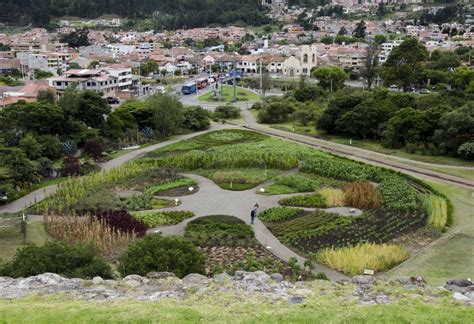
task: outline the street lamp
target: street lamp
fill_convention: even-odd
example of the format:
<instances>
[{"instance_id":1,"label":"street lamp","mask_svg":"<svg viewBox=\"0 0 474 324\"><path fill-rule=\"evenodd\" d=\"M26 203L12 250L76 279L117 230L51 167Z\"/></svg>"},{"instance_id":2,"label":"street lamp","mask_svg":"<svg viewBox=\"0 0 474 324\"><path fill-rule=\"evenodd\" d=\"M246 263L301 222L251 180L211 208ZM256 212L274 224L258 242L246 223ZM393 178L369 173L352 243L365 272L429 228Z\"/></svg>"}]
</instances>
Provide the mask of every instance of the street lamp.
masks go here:
<instances>
[{"instance_id":1,"label":"street lamp","mask_svg":"<svg viewBox=\"0 0 474 324\"><path fill-rule=\"evenodd\" d=\"M188 188L189 192L193 192L194 190L194 188L192 186Z\"/></svg>"},{"instance_id":2,"label":"street lamp","mask_svg":"<svg viewBox=\"0 0 474 324\"><path fill-rule=\"evenodd\" d=\"M179 199L177 198L175 198L175 205L177 206L179 203Z\"/></svg>"},{"instance_id":3,"label":"street lamp","mask_svg":"<svg viewBox=\"0 0 474 324\"><path fill-rule=\"evenodd\" d=\"M265 191L265 187L264 189L263 187L259 189L260 193L262 193L262 195Z\"/></svg>"}]
</instances>

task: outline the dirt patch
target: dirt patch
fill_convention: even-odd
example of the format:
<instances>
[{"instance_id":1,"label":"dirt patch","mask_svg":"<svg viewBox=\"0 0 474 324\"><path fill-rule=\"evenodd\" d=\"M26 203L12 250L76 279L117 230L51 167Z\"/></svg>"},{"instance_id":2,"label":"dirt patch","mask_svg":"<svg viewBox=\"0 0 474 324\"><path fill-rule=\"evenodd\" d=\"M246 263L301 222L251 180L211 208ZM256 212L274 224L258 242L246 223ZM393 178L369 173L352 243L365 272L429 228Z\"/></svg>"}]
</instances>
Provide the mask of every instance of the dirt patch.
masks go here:
<instances>
[{"instance_id":1,"label":"dirt patch","mask_svg":"<svg viewBox=\"0 0 474 324\"><path fill-rule=\"evenodd\" d=\"M415 254L423 248L427 246L439 238L442 235L438 231L424 227L413 232L405 234L394 239L390 243L391 243L403 246L411 255Z\"/></svg>"},{"instance_id":2,"label":"dirt patch","mask_svg":"<svg viewBox=\"0 0 474 324\"><path fill-rule=\"evenodd\" d=\"M253 254L255 259L260 260L269 258L273 260L274 265L279 264L282 268L286 268L286 264L271 253L261 245L255 245L250 247L243 247L239 246L235 247L229 246L213 246L199 247L207 259L206 264L206 274L211 275L216 267L223 268L230 268L239 262L245 262L249 253Z\"/></svg>"},{"instance_id":3,"label":"dirt patch","mask_svg":"<svg viewBox=\"0 0 474 324\"><path fill-rule=\"evenodd\" d=\"M193 185L194 190L191 193L189 190L189 186L182 186L163 191L158 192L154 195L164 197L179 197L191 195L196 193L199 191L199 187L197 185Z\"/></svg>"}]
</instances>

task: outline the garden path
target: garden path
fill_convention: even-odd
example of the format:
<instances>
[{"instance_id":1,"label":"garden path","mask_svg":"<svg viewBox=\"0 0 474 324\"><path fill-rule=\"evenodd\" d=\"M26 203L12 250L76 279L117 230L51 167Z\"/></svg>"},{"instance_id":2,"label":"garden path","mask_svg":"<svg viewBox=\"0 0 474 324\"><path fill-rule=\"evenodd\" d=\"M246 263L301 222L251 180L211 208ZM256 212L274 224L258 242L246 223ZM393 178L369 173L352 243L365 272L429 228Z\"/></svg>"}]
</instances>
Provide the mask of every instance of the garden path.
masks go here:
<instances>
[{"instance_id":1,"label":"garden path","mask_svg":"<svg viewBox=\"0 0 474 324\"><path fill-rule=\"evenodd\" d=\"M183 235L187 224L192 221L201 217L211 215L228 215L237 217L250 225L250 212L254 204L258 202L261 211L278 206L278 201L280 198L299 194L281 195L261 195L256 193L256 188L243 191L231 191L222 189L211 180L201 176L193 174L185 174L185 176L195 179L198 183L200 190L196 193L189 196L180 197L181 204L176 207L166 208L162 210L185 210L194 212L195 216L184 221L176 225L160 227L152 229L148 232L152 233L158 230L164 235ZM306 259L295 253L279 241L257 217L253 227L256 238L262 245L266 247L275 255L281 259L287 261L292 257L296 258L302 267ZM324 272L330 278L334 280L345 279L349 279L345 275L319 264L315 264L314 272ZM158 197L168 199L171 197Z\"/></svg>"},{"instance_id":2,"label":"garden path","mask_svg":"<svg viewBox=\"0 0 474 324\"><path fill-rule=\"evenodd\" d=\"M144 156L144 155L157 149L187 139L213 131L225 128L233 128L229 125L223 125L215 123L212 123L210 128L204 131L183 135L175 136L168 140L152 145L132 151L126 154L122 155L107 162L102 165L102 170L107 171L120 166L129 161ZM20 212L34 204L45 199L56 191L59 185L51 185L33 191L22 197L6 205L0 206L0 213L13 213Z\"/></svg>"}]
</instances>

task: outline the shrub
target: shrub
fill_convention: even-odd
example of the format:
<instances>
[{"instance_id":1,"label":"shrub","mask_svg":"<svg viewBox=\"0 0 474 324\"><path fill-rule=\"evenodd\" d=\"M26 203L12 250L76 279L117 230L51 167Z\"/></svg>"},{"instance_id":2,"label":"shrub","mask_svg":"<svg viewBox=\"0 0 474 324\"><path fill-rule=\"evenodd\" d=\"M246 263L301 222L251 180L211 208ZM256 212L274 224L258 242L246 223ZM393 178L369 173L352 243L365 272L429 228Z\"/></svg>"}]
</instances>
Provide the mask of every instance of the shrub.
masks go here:
<instances>
[{"instance_id":1,"label":"shrub","mask_svg":"<svg viewBox=\"0 0 474 324\"><path fill-rule=\"evenodd\" d=\"M229 105L224 105L226 106L220 106L216 107L214 114L215 117L219 119L232 119L239 118L241 113L240 109L237 107Z\"/></svg>"},{"instance_id":2,"label":"shrub","mask_svg":"<svg viewBox=\"0 0 474 324\"><path fill-rule=\"evenodd\" d=\"M355 246L339 248L329 248L322 250L315 255L315 259L316 261L327 265L332 268L351 276L362 274L364 269L368 268L377 271L381 271L389 269L407 259L409 255L407 251L402 247L395 245L366 243Z\"/></svg>"},{"instance_id":3,"label":"shrub","mask_svg":"<svg viewBox=\"0 0 474 324\"><path fill-rule=\"evenodd\" d=\"M319 191L319 194L324 198L327 207L337 207L344 206L344 193L342 190L333 188L324 188Z\"/></svg>"},{"instance_id":4,"label":"shrub","mask_svg":"<svg viewBox=\"0 0 474 324\"><path fill-rule=\"evenodd\" d=\"M119 268L120 273L124 276L131 274L145 275L150 272L155 271L166 271L174 273L176 276L181 277L191 273L204 273L204 268L205 260L201 252L188 241L182 238L176 237L164 237L157 235L151 235L132 243L119 259L120 263Z\"/></svg>"},{"instance_id":5,"label":"shrub","mask_svg":"<svg viewBox=\"0 0 474 324\"><path fill-rule=\"evenodd\" d=\"M381 204L380 194L374 186L370 182L366 181L357 181L347 185L344 189L344 201L345 205L357 208L364 210L370 210L379 208Z\"/></svg>"},{"instance_id":6,"label":"shrub","mask_svg":"<svg viewBox=\"0 0 474 324\"><path fill-rule=\"evenodd\" d=\"M303 213L303 209L284 207L273 207L266 210L258 215L259 219L264 221L271 222L276 222L286 220L290 220L297 217Z\"/></svg>"},{"instance_id":7,"label":"shrub","mask_svg":"<svg viewBox=\"0 0 474 324\"><path fill-rule=\"evenodd\" d=\"M136 219L144 223L149 228L157 227L161 226L174 225L179 223L186 219L194 216L194 213L189 211L167 211L150 210L146 211L140 211L132 212L131 215Z\"/></svg>"},{"instance_id":8,"label":"shrub","mask_svg":"<svg viewBox=\"0 0 474 324\"><path fill-rule=\"evenodd\" d=\"M12 261L0 267L0 276L7 276L15 278L32 276L48 272L55 273L72 278L78 278L89 279L98 276L107 279L113 278L111 266L101 257L98 255L97 250L93 247L85 245L69 245L62 242L55 241L48 242L42 246L38 246L34 244L29 244L19 249L16 253Z\"/></svg>"},{"instance_id":9,"label":"shrub","mask_svg":"<svg viewBox=\"0 0 474 324\"><path fill-rule=\"evenodd\" d=\"M253 243L254 234L252 228L236 217L230 216L213 215L200 218L189 223L186 228L185 237L192 241L195 244L203 246L210 245L244 245L249 243Z\"/></svg>"},{"instance_id":10,"label":"shrub","mask_svg":"<svg viewBox=\"0 0 474 324\"><path fill-rule=\"evenodd\" d=\"M198 131L208 129L210 125L209 115L208 111L199 106L191 106L193 107L188 107L184 109L183 116L183 126L184 128Z\"/></svg>"},{"instance_id":11,"label":"shrub","mask_svg":"<svg viewBox=\"0 0 474 324\"><path fill-rule=\"evenodd\" d=\"M307 195L303 195L286 198L279 200L279 204L286 206L305 207L320 208L324 208L326 207L326 203L322 195L318 194L309 194Z\"/></svg>"},{"instance_id":12,"label":"shrub","mask_svg":"<svg viewBox=\"0 0 474 324\"><path fill-rule=\"evenodd\" d=\"M98 160L101 156L102 158L103 150L103 149L101 145L97 142L93 140L87 140L89 141L85 142L83 149L85 153L91 156L94 160Z\"/></svg>"},{"instance_id":13,"label":"shrub","mask_svg":"<svg viewBox=\"0 0 474 324\"><path fill-rule=\"evenodd\" d=\"M79 159L79 158L70 155L66 157L65 156L63 163L63 165L61 171L62 175L67 176L77 176L81 174L81 163Z\"/></svg>"},{"instance_id":14,"label":"shrub","mask_svg":"<svg viewBox=\"0 0 474 324\"><path fill-rule=\"evenodd\" d=\"M431 194L429 195L422 195L421 198L422 206L426 211L428 215L428 224L440 230L444 229L447 223L448 217L448 211L447 202L444 198L440 197Z\"/></svg>"},{"instance_id":15,"label":"shrub","mask_svg":"<svg viewBox=\"0 0 474 324\"><path fill-rule=\"evenodd\" d=\"M125 210L116 210L114 211L107 211L97 216L98 219L106 224L114 230L130 234L134 233L138 236L143 236L146 234L147 226L133 217Z\"/></svg>"}]
</instances>

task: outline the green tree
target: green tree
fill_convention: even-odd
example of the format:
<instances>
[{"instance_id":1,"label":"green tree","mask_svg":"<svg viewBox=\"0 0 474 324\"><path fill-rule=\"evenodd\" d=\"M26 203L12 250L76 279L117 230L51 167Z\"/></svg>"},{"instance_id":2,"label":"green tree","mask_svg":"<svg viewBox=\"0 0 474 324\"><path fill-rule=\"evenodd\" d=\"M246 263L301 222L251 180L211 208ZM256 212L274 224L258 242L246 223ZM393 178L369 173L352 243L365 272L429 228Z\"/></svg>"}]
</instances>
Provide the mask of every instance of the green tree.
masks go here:
<instances>
[{"instance_id":1,"label":"green tree","mask_svg":"<svg viewBox=\"0 0 474 324\"><path fill-rule=\"evenodd\" d=\"M470 102L465 105L465 106L447 113L440 118L439 127L435 132L433 138L434 143L437 144L443 154L456 155L459 148L464 143L472 141L474 137L473 131L474 127L474 103Z\"/></svg>"},{"instance_id":2,"label":"green tree","mask_svg":"<svg viewBox=\"0 0 474 324\"><path fill-rule=\"evenodd\" d=\"M42 146L37 142L35 138L31 133L27 133L20 141L19 143L19 147L24 151L29 159L34 160L40 157L43 150Z\"/></svg>"},{"instance_id":3,"label":"green tree","mask_svg":"<svg viewBox=\"0 0 474 324\"><path fill-rule=\"evenodd\" d=\"M204 130L210 127L210 120L208 111L199 106L193 106L184 108L183 117L183 127L187 129L199 131Z\"/></svg>"},{"instance_id":4,"label":"green tree","mask_svg":"<svg viewBox=\"0 0 474 324\"><path fill-rule=\"evenodd\" d=\"M35 70L34 73L34 78L39 80L44 79L45 79L49 78L53 76L53 73L49 72L50 71Z\"/></svg>"},{"instance_id":5,"label":"green tree","mask_svg":"<svg viewBox=\"0 0 474 324\"><path fill-rule=\"evenodd\" d=\"M388 14L389 12L384 2L383 1L379 3L377 9L376 14L378 17L382 17Z\"/></svg>"},{"instance_id":6,"label":"green tree","mask_svg":"<svg viewBox=\"0 0 474 324\"><path fill-rule=\"evenodd\" d=\"M338 32L337 35L340 36L344 36L348 34L348 31L347 30L343 25Z\"/></svg>"},{"instance_id":7,"label":"green tree","mask_svg":"<svg viewBox=\"0 0 474 324\"><path fill-rule=\"evenodd\" d=\"M329 67L321 67L317 68L312 71L313 76L319 80L319 84L323 89L333 91L340 89L344 86L344 82L348 79L348 76L344 70L336 66Z\"/></svg>"},{"instance_id":8,"label":"green tree","mask_svg":"<svg viewBox=\"0 0 474 324\"><path fill-rule=\"evenodd\" d=\"M145 102L145 110L151 113L149 121L152 128L160 134L160 136L165 137L169 136L178 131L182 125L184 116L183 115L183 106L178 99L169 95L155 95L148 98Z\"/></svg>"},{"instance_id":9,"label":"green tree","mask_svg":"<svg viewBox=\"0 0 474 324\"><path fill-rule=\"evenodd\" d=\"M362 20L358 23L357 23L355 28L352 34L352 36L356 38L365 39L366 35L366 24L364 20Z\"/></svg>"},{"instance_id":10,"label":"green tree","mask_svg":"<svg viewBox=\"0 0 474 324\"><path fill-rule=\"evenodd\" d=\"M100 67L100 62L96 60L94 60L90 62L88 66L89 69L95 69Z\"/></svg>"},{"instance_id":11,"label":"green tree","mask_svg":"<svg viewBox=\"0 0 474 324\"><path fill-rule=\"evenodd\" d=\"M388 120L386 128L382 134L382 142L385 146L393 148L400 148L404 146L408 143L420 143L426 140L430 126L428 123L426 114L424 112L410 108L404 108L396 112L394 116Z\"/></svg>"},{"instance_id":12,"label":"green tree","mask_svg":"<svg viewBox=\"0 0 474 324\"><path fill-rule=\"evenodd\" d=\"M393 82L402 86L406 91L406 88L418 82L422 74L423 68L423 62L428 59L428 52L426 48L423 44L419 43L417 39L413 38L409 38L392 50L385 63L383 69L383 74L385 82Z\"/></svg>"},{"instance_id":13,"label":"green tree","mask_svg":"<svg viewBox=\"0 0 474 324\"><path fill-rule=\"evenodd\" d=\"M388 41L387 40L387 39L385 35L381 34L377 34L374 36L374 40L375 44L380 45Z\"/></svg>"},{"instance_id":14,"label":"green tree","mask_svg":"<svg viewBox=\"0 0 474 324\"><path fill-rule=\"evenodd\" d=\"M466 89L471 82L474 81L474 70L471 68L465 66L461 66L461 67L456 68L455 73L454 71L452 85L456 88L460 90L462 90Z\"/></svg>"},{"instance_id":15,"label":"green tree","mask_svg":"<svg viewBox=\"0 0 474 324\"><path fill-rule=\"evenodd\" d=\"M370 91L373 83L378 76L379 68L379 55L380 51L377 46L369 46L366 50L366 56L363 67L361 68L360 75L366 80L367 87Z\"/></svg>"},{"instance_id":16,"label":"green tree","mask_svg":"<svg viewBox=\"0 0 474 324\"><path fill-rule=\"evenodd\" d=\"M58 106L62 109L67 117L83 122L90 127L99 129L103 127L105 123L105 116L110 113L111 109L106 100L99 93L88 90L80 92L73 89L68 89L58 102Z\"/></svg>"},{"instance_id":17,"label":"green tree","mask_svg":"<svg viewBox=\"0 0 474 324\"><path fill-rule=\"evenodd\" d=\"M56 95L53 89L47 88L49 89L40 89L38 92L37 98L38 102L50 104L54 104L56 99Z\"/></svg>"},{"instance_id":18,"label":"green tree","mask_svg":"<svg viewBox=\"0 0 474 324\"><path fill-rule=\"evenodd\" d=\"M62 35L60 39L62 43L67 43L69 47L76 48L77 48L90 45L89 38L89 30L86 28L82 28L84 29L79 29L68 34Z\"/></svg>"},{"instance_id":19,"label":"green tree","mask_svg":"<svg viewBox=\"0 0 474 324\"><path fill-rule=\"evenodd\" d=\"M36 182L39 178L37 172L35 164L27 158L26 154L21 149L17 148L6 148L0 147L0 165L5 168L9 170L9 176L12 181L19 185L32 183Z\"/></svg>"}]
</instances>

